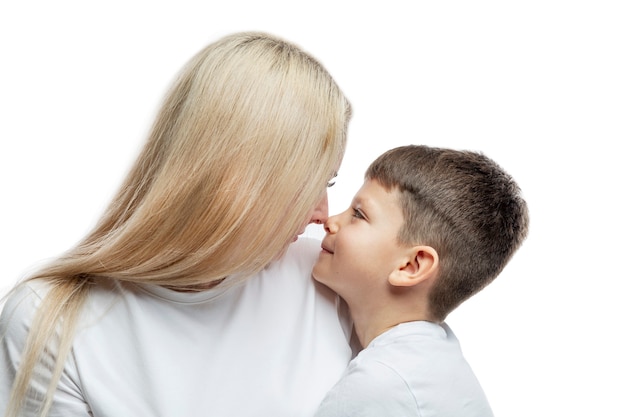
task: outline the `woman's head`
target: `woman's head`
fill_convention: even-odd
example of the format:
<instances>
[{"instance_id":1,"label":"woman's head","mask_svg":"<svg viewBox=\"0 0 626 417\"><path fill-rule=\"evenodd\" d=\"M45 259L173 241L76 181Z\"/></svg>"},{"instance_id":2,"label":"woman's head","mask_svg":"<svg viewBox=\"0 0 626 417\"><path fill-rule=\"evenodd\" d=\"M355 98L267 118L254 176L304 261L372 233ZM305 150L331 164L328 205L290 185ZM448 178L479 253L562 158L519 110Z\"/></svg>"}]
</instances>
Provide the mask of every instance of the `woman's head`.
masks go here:
<instances>
[{"instance_id":1,"label":"woman's head","mask_svg":"<svg viewBox=\"0 0 626 417\"><path fill-rule=\"evenodd\" d=\"M158 115L147 143L119 193L92 234L68 256L82 258L75 273L168 285L197 285L235 273L246 275L256 271L275 258L301 229L317 203L324 197L326 183L337 170L344 152L350 105L326 70L313 58L292 44L262 33L241 33L225 37L202 50L185 66L168 94Z\"/></svg>"},{"instance_id":2,"label":"woman's head","mask_svg":"<svg viewBox=\"0 0 626 417\"><path fill-rule=\"evenodd\" d=\"M245 277L260 269L277 256L304 226L317 204L324 204L326 184L338 168L344 152L350 105L330 76L318 62L294 45L262 33L242 33L225 37L201 50L183 69L163 103L146 144L118 193L93 231L76 247L29 278L46 280L52 285L34 319L24 359L13 388L8 415L18 415L37 362L45 348L61 329L59 347L42 414L46 413L70 347L75 327L92 280L100 277L170 286L176 288L202 287L229 275Z\"/></svg>"}]
</instances>

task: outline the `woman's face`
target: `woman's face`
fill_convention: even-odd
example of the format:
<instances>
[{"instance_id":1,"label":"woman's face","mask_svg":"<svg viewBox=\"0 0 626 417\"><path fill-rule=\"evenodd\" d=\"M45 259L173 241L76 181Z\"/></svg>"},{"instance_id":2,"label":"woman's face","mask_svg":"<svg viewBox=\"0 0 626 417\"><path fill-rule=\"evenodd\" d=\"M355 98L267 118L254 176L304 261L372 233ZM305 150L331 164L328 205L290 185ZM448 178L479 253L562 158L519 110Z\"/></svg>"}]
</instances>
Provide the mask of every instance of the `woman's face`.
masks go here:
<instances>
[{"instance_id":1,"label":"woman's face","mask_svg":"<svg viewBox=\"0 0 626 417\"><path fill-rule=\"evenodd\" d=\"M318 201L315 207L311 209L306 219L302 224L298 230L297 234L292 237L291 241L287 242L284 247L282 251L274 258L275 260L281 258L285 253L289 245L290 244L297 241L299 236L303 234L305 230L308 225L313 223L318 224L323 224L328 218L328 197L327 192L328 191L324 190L323 194Z\"/></svg>"},{"instance_id":2,"label":"woman's face","mask_svg":"<svg viewBox=\"0 0 626 417\"><path fill-rule=\"evenodd\" d=\"M318 224L324 224L328 217L328 195L325 189L320 199L316 205L311 211L307 218L306 222L302 225L298 232L298 234L293 237L292 243L297 241L299 235L303 234L307 226L308 225L313 223Z\"/></svg>"}]
</instances>

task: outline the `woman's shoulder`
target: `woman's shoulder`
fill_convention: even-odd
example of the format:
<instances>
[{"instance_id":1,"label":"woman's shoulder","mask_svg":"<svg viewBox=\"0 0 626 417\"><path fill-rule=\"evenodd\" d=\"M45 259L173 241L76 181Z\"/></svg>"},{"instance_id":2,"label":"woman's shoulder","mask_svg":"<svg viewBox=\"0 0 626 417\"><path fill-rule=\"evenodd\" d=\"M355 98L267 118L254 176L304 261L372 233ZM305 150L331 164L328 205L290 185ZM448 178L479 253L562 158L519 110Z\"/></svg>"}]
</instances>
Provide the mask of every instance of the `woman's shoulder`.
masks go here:
<instances>
[{"instance_id":1,"label":"woman's shoulder","mask_svg":"<svg viewBox=\"0 0 626 417\"><path fill-rule=\"evenodd\" d=\"M255 294L255 298L276 299L281 300L311 297L321 302L323 298L325 303L335 308L336 300L336 295L326 288L320 288L312 277L311 273L320 251L321 242L310 238L301 238L291 244L285 254L270 264L257 274L244 282L243 291Z\"/></svg>"},{"instance_id":2,"label":"woman's shoulder","mask_svg":"<svg viewBox=\"0 0 626 417\"><path fill-rule=\"evenodd\" d=\"M302 268L308 269L310 270L318 258L321 248L321 242L316 239L307 237L301 238L291 244L284 256L280 259L279 263L290 265L296 265Z\"/></svg>"},{"instance_id":3,"label":"woman's shoulder","mask_svg":"<svg viewBox=\"0 0 626 417\"><path fill-rule=\"evenodd\" d=\"M6 298L6 302L2 310L2 316L21 314L27 313L37 308L51 287L47 282L40 280L29 280L18 284L10 291Z\"/></svg>"},{"instance_id":4,"label":"woman's shoulder","mask_svg":"<svg viewBox=\"0 0 626 417\"><path fill-rule=\"evenodd\" d=\"M36 313L44 299L52 287L51 283L42 279L35 279L26 281L18 284L8 294L0 316L0 337L20 339L26 337L31 326ZM115 285L108 282L100 282L90 287L90 294L85 305L90 305L94 304L91 300L94 296L99 297L98 303L102 304L103 299L112 299L122 292L119 285Z\"/></svg>"},{"instance_id":5,"label":"woman's shoulder","mask_svg":"<svg viewBox=\"0 0 626 417\"><path fill-rule=\"evenodd\" d=\"M0 339L3 345L11 343L23 344L28 334L34 315L50 287L46 282L34 280L20 283L9 293L0 315Z\"/></svg>"}]
</instances>

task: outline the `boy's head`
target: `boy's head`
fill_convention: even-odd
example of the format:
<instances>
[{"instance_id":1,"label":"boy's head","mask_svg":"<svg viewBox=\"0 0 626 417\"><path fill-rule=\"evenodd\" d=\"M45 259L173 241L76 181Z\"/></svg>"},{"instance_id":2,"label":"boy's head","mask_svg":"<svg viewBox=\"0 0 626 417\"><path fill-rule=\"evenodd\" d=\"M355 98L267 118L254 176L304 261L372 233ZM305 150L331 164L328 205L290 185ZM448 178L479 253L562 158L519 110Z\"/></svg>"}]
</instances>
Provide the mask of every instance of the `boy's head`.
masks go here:
<instances>
[{"instance_id":1,"label":"boy's head","mask_svg":"<svg viewBox=\"0 0 626 417\"><path fill-rule=\"evenodd\" d=\"M343 297L341 284L336 282L352 271L358 270L361 287L355 291L368 291L368 274L390 274L392 268L435 266L436 276L431 276L427 297L428 317L434 321L443 321L453 309L486 286L499 274L526 237L528 230L528 210L519 188L512 178L493 161L480 153L422 146L405 146L390 150L376 159L367 170L364 185L357 195L350 210L330 219L326 226L327 236L323 244L324 250L314 269L314 277L334 289ZM352 247L360 246L349 259L343 245L349 238L352 234ZM352 263L352 269L341 268L341 263ZM361 205L371 212L368 220L368 213L363 214ZM402 258L411 252L416 259ZM353 281L349 290L359 284Z\"/></svg>"}]
</instances>

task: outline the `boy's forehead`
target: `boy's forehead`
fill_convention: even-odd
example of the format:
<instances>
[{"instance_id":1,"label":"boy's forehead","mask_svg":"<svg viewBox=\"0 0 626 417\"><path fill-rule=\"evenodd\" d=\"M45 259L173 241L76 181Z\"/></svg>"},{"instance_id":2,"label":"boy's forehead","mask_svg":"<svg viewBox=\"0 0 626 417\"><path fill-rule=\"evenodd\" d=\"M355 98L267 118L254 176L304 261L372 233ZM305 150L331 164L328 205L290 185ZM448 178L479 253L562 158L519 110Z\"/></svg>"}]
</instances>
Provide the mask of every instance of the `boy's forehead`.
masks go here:
<instances>
[{"instance_id":1,"label":"boy's forehead","mask_svg":"<svg viewBox=\"0 0 626 417\"><path fill-rule=\"evenodd\" d=\"M355 203L366 207L369 206L378 206L388 204L393 202L395 206L399 201L399 194L397 188L389 190L377 181L374 179L366 179L361 187L355 195L353 201Z\"/></svg>"}]
</instances>

